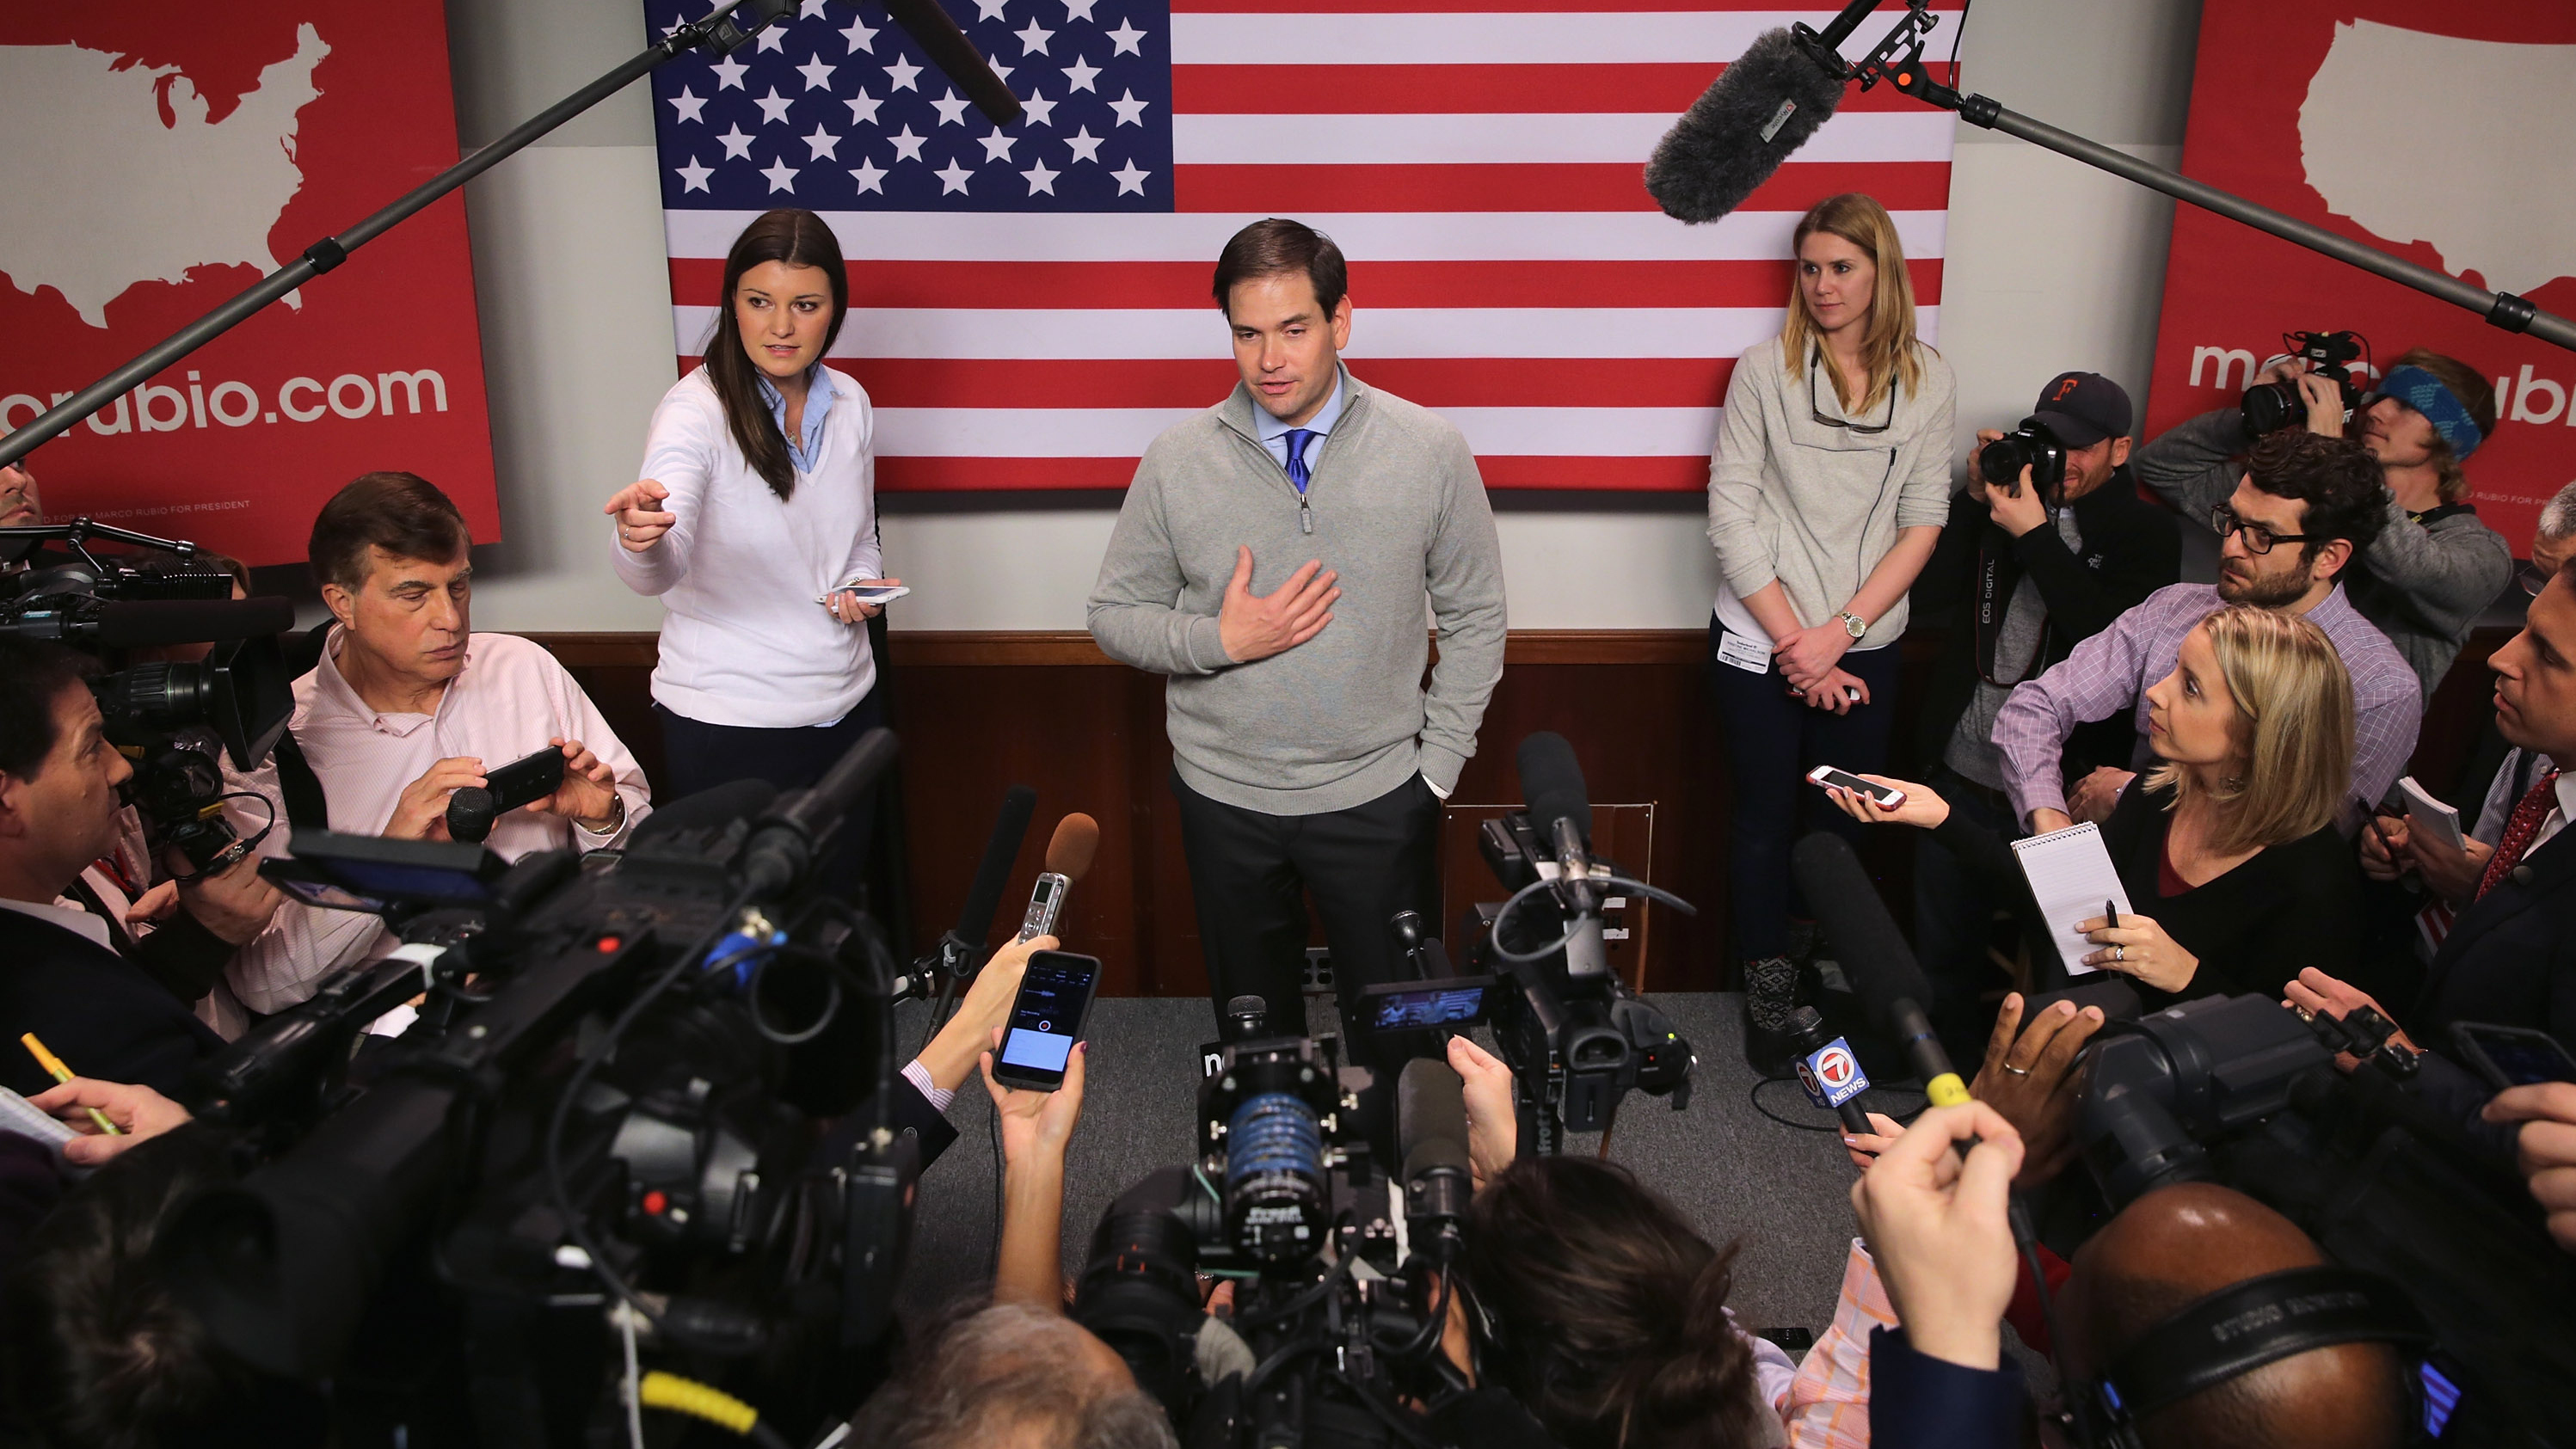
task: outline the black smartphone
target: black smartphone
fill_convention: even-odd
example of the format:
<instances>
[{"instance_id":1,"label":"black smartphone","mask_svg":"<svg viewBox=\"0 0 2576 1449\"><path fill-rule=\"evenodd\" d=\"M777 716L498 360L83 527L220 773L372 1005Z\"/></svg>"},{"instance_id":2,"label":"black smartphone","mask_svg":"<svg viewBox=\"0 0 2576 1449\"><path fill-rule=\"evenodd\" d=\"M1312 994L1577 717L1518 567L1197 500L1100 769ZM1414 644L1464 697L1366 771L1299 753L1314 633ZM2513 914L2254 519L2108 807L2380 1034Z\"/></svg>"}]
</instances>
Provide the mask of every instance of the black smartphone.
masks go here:
<instances>
[{"instance_id":1,"label":"black smartphone","mask_svg":"<svg viewBox=\"0 0 2576 1449\"><path fill-rule=\"evenodd\" d=\"M2450 1033L2462 1059L2499 1093L2514 1087L2554 1081L2576 1082L2576 1059L2555 1038L2541 1031L2477 1023L2453 1023Z\"/></svg>"},{"instance_id":2,"label":"black smartphone","mask_svg":"<svg viewBox=\"0 0 2576 1449\"><path fill-rule=\"evenodd\" d=\"M1490 997L1497 978L1486 975L1431 980L1376 983L1361 988L1359 1002L1364 1031L1383 1032L1438 1028L1462 1029L1486 1020L1490 1014Z\"/></svg>"},{"instance_id":3,"label":"black smartphone","mask_svg":"<svg viewBox=\"0 0 2576 1449\"><path fill-rule=\"evenodd\" d=\"M1063 951L1041 951L1030 956L994 1068L994 1078L1005 1086L1049 1092L1061 1087L1072 1048L1081 1038L1102 965L1097 958Z\"/></svg>"},{"instance_id":4,"label":"black smartphone","mask_svg":"<svg viewBox=\"0 0 2576 1449\"><path fill-rule=\"evenodd\" d=\"M561 788L567 761L560 747L549 746L487 772L485 788L491 796L495 815L519 808L552 795Z\"/></svg>"}]
</instances>

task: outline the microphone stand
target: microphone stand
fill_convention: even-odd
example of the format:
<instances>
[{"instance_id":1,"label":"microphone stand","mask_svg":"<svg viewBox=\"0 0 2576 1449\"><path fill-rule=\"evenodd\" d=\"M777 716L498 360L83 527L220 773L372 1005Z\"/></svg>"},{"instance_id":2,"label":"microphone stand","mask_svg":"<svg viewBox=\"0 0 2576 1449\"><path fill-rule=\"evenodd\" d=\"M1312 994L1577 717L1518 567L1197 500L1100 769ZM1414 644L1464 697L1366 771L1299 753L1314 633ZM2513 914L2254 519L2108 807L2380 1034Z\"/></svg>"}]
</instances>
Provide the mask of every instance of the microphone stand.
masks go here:
<instances>
[{"instance_id":1,"label":"microphone stand","mask_svg":"<svg viewBox=\"0 0 2576 1449\"><path fill-rule=\"evenodd\" d=\"M1857 80L1865 91L1884 78L1901 92L1933 106L1954 112L1970 123L2009 134L2479 314L2501 330L2529 335L2576 352L2576 322L2544 311L2517 293L2484 290L2443 272L2400 258L2331 230L2262 205L2008 109L1987 96L1961 93L1936 81L1924 61L1922 38L1934 24L1925 0L1908 0L1909 12L1870 55L1853 65L1829 64L1826 69ZM1808 52L1824 64L1833 54L1809 45Z\"/></svg>"},{"instance_id":2,"label":"microphone stand","mask_svg":"<svg viewBox=\"0 0 2576 1449\"><path fill-rule=\"evenodd\" d=\"M739 48L765 27L795 8L795 0L720 0L711 14L685 25L587 85L342 232L309 245L299 257L0 440L0 467L14 462L267 306L346 261L349 254L647 73L694 49L721 56ZM739 26L730 17L741 8L752 18Z\"/></svg>"}]
</instances>

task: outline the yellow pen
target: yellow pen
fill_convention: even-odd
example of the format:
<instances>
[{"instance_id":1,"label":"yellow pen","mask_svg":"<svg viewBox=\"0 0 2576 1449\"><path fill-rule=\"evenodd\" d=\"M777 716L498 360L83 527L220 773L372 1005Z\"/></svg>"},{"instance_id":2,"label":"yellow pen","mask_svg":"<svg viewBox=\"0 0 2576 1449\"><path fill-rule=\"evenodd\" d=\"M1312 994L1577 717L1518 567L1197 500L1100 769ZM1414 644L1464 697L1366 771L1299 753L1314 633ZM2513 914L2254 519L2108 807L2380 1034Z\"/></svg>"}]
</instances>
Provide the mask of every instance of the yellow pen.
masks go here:
<instances>
[{"instance_id":1,"label":"yellow pen","mask_svg":"<svg viewBox=\"0 0 2576 1449\"><path fill-rule=\"evenodd\" d=\"M46 1048L33 1033L23 1033L20 1040L36 1059L41 1067L59 1083L67 1083L74 1079L74 1074L63 1061ZM88 1107L87 1111L100 1130L107 1135L125 1135L98 1107Z\"/></svg>"}]
</instances>

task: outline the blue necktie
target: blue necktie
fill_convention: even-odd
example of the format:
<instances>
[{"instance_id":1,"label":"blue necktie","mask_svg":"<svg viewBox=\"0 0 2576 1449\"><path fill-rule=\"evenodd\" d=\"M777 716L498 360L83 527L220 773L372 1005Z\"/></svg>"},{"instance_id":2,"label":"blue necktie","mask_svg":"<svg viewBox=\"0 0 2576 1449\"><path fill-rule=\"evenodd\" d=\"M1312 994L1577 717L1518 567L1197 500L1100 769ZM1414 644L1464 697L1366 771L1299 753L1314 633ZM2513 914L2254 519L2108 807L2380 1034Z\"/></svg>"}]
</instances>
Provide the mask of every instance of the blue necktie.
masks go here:
<instances>
[{"instance_id":1,"label":"blue necktie","mask_svg":"<svg viewBox=\"0 0 2576 1449\"><path fill-rule=\"evenodd\" d=\"M1291 481L1301 495L1306 492L1311 474L1303 455L1308 441L1317 434L1312 429L1291 429L1286 433L1287 453L1286 468Z\"/></svg>"}]
</instances>

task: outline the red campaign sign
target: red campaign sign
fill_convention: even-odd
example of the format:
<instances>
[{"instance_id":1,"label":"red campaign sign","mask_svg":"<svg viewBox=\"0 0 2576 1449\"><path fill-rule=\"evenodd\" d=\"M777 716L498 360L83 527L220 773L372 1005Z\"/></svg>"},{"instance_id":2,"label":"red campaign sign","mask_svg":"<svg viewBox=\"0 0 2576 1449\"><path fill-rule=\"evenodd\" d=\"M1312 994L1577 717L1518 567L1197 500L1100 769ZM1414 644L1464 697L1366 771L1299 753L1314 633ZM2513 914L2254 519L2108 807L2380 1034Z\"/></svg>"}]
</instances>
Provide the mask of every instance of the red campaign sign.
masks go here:
<instances>
[{"instance_id":1,"label":"red campaign sign","mask_svg":"<svg viewBox=\"0 0 2576 1449\"><path fill-rule=\"evenodd\" d=\"M199 0L127 0L112 6L10 5L0 24L0 292L0 430L12 429L457 159L443 0L372 0L366 5L208 5ZM498 513L463 199L448 197L30 455L50 520L82 514L230 552L255 565L300 561L319 504L360 472L399 468L429 477L460 505L478 542L498 539Z\"/></svg>"},{"instance_id":2,"label":"red campaign sign","mask_svg":"<svg viewBox=\"0 0 2576 1449\"><path fill-rule=\"evenodd\" d=\"M2527 297L2545 311L2576 316L2576 85L2576 8L2561 0L2479 0L2430 8L2414 0L2206 0L2182 170L2188 175L2439 271ZM2284 330L2359 331L2382 369L2416 345L2471 363L2498 386L2500 426L2467 464L2481 518L2526 555L2539 508L2576 473L2576 352L2496 329L2474 313L2186 204L2176 210L2147 422L2149 436L2195 414L2232 403L2259 362L2282 351Z\"/></svg>"}]
</instances>

